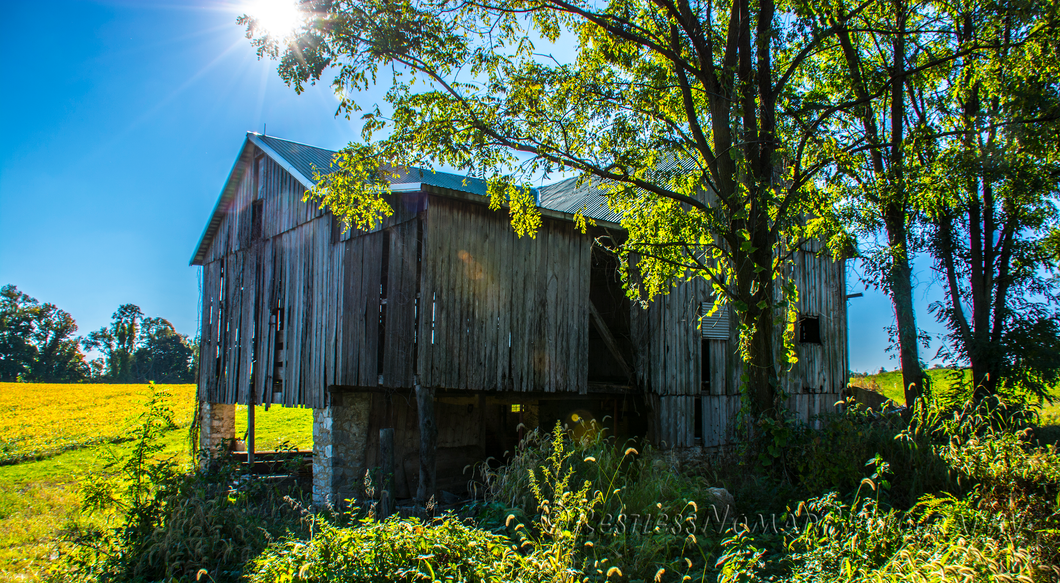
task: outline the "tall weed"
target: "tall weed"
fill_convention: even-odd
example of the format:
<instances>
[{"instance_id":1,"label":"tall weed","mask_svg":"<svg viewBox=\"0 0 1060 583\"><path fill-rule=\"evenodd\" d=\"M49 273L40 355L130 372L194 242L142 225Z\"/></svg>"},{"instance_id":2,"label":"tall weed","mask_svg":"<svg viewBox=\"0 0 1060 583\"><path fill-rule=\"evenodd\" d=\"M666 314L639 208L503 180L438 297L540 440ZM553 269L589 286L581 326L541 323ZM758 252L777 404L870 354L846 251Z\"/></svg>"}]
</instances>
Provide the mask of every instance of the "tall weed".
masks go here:
<instances>
[{"instance_id":1,"label":"tall weed","mask_svg":"<svg viewBox=\"0 0 1060 583\"><path fill-rule=\"evenodd\" d=\"M204 568L215 581L240 579L244 563L259 553L276 535L304 531L303 515L293 483L286 491L254 477L240 475L241 468L233 462L214 464L207 471L180 467L172 458L162 457L160 438L172 421L165 391L157 386L133 433L135 440L131 456L113 458L106 466L105 473L83 484L83 511L107 518L102 527L81 528L70 537L74 548L51 578L55 581L160 581L191 580Z\"/></svg>"}]
</instances>

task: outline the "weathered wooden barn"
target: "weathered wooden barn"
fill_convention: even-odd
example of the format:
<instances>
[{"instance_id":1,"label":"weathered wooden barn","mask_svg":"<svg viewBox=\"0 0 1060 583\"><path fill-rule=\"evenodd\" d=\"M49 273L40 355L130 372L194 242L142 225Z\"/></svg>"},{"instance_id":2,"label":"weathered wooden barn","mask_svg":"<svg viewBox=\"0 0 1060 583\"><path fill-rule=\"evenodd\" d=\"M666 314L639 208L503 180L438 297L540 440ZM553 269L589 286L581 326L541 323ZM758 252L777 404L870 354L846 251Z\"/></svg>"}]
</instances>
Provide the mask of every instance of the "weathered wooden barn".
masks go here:
<instances>
[{"instance_id":1,"label":"weathered wooden barn","mask_svg":"<svg viewBox=\"0 0 1060 583\"><path fill-rule=\"evenodd\" d=\"M716 446L728 443L740 400L736 329L726 308L699 323L711 297L702 283L682 284L644 308L624 297L614 258L592 243L596 235L622 236L622 229L597 188L570 180L541 188L537 194L544 224L535 238L515 236L507 212L490 211L484 182L450 174L411 170L392 182L390 203L395 212L373 231L344 231L331 214L301 200L316 169L327 172L334 152L249 132L191 262L202 267L202 313L198 397L201 403L202 443L208 447L232 436L234 404L311 407L314 412L314 499L322 503L354 496L366 469L377 466L379 429L395 428L395 489L398 497L412 496L418 486L420 432L414 388L431 388L437 429L437 488L459 491L467 482L464 466L490 456L499 457L515 445L521 429L594 419L621 434L641 434L666 447ZM848 380L844 265L804 252L794 262L801 318L798 365L783 377L794 410L807 419L834 406ZM573 213L582 206L598 225L586 235L574 228Z\"/></svg>"}]
</instances>

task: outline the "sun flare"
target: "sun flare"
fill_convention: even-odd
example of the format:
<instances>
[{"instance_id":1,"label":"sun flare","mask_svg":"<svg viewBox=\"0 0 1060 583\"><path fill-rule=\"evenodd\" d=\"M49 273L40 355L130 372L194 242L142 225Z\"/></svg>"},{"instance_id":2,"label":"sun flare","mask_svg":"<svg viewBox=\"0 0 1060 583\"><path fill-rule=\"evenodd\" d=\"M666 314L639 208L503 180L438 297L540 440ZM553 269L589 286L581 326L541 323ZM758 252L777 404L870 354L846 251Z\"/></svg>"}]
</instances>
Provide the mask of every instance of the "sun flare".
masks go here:
<instances>
[{"instance_id":1,"label":"sun flare","mask_svg":"<svg viewBox=\"0 0 1060 583\"><path fill-rule=\"evenodd\" d=\"M302 15L295 0L254 0L246 6L247 15L256 20L260 28L272 35L287 36L296 31L303 19Z\"/></svg>"}]
</instances>

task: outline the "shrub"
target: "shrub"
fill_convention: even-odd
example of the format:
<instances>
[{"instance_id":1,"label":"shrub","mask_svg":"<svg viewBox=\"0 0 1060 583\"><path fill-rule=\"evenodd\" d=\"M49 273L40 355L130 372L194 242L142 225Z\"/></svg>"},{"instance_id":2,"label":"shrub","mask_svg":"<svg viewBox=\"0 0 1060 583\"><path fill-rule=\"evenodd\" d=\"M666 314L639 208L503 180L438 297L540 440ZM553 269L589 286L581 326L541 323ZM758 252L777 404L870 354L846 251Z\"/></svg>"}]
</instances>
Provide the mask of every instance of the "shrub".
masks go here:
<instances>
[{"instance_id":1,"label":"shrub","mask_svg":"<svg viewBox=\"0 0 1060 583\"><path fill-rule=\"evenodd\" d=\"M1060 468L1055 457L1038 452L1028 453L1003 437L1000 448L977 441L952 449L945 457L967 476L977 474L983 480L975 492L962 498L945 494L925 494L913 508L905 512L880 506L878 494L884 490L885 481L866 479L864 484L875 493L846 505L834 493L808 502L804 509L820 516L791 543L791 581L987 581L1028 581L1052 579L1060 574L1055 565L1057 544L1057 506L1050 508L1049 495L1042 491L1014 506L1010 497L1007 511L998 505L996 498L1002 492L1014 492L1029 474L1050 480L1055 489L1055 475ZM984 463L992 454L1011 453L1011 460L1040 458L1035 470L1020 471L1016 465Z\"/></svg>"},{"instance_id":2,"label":"shrub","mask_svg":"<svg viewBox=\"0 0 1060 583\"><path fill-rule=\"evenodd\" d=\"M83 510L106 517L105 527L85 527L72 534L73 550L52 578L57 581L162 581L194 579L200 569L207 569L215 581L239 579L244 564L261 551L274 536L303 531L303 514L293 482L288 490L249 476L241 476L236 462L216 463L206 470L181 469L171 458L160 457L162 432L168 427L170 416L163 391L157 388L134 433L135 445L130 456L107 463L107 474L83 485Z\"/></svg>"},{"instance_id":3,"label":"shrub","mask_svg":"<svg viewBox=\"0 0 1060 583\"><path fill-rule=\"evenodd\" d=\"M620 445L600 431L586 431L580 439L558 425L549 435L531 431L507 466L494 470L480 468L486 493L486 502L478 507L478 524L519 541L533 560L549 556L592 579L675 580L711 569L724 531L704 536L696 530L712 515L709 505L715 501L705 477L682 474L675 455L658 451L646 444L632 440Z\"/></svg>"},{"instance_id":4,"label":"shrub","mask_svg":"<svg viewBox=\"0 0 1060 583\"><path fill-rule=\"evenodd\" d=\"M270 546L248 565L249 579L252 583L321 582L339 581L347 583L406 581L532 581L536 572L513 548L505 537L469 527L451 516L433 524L425 524L416 519L401 520L393 517L380 523L367 518L354 526L342 528L323 518L316 519L312 535L307 540L289 538Z\"/></svg>"}]
</instances>

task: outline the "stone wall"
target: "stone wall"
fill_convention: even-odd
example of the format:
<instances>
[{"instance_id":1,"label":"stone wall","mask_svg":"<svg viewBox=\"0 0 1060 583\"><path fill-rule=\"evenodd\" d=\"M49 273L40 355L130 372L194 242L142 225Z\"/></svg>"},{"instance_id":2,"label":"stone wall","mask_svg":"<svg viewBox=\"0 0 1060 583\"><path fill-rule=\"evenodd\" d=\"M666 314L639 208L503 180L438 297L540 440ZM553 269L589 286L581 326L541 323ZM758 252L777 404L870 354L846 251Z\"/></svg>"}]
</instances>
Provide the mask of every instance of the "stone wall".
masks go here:
<instances>
[{"instance_id":1,"label":"stone wall","mask_svg":"<svg viewBox=\"0 0 1060 583\"><path fill-rule=\"evenodd\" d=\"M211 456L216 452L218 446L226 440L231 440L235 438L235 405L203 402L201 408L200 450L206 455Z\"/></svg>"},{"instance_id":2,"label":"stone wall","mask_svg":"<svg viewBox=\"0 0 1060 583\"><path fill-rule=\"evenodd\" d=\"M314 459L313 464L313 503L318 506L341 506L348 500L362 495L366 461L367 436L371 403L371 394L337 393L331 395L331 403L329 407L313 410Z\"/></svg>"}]
</instances>

